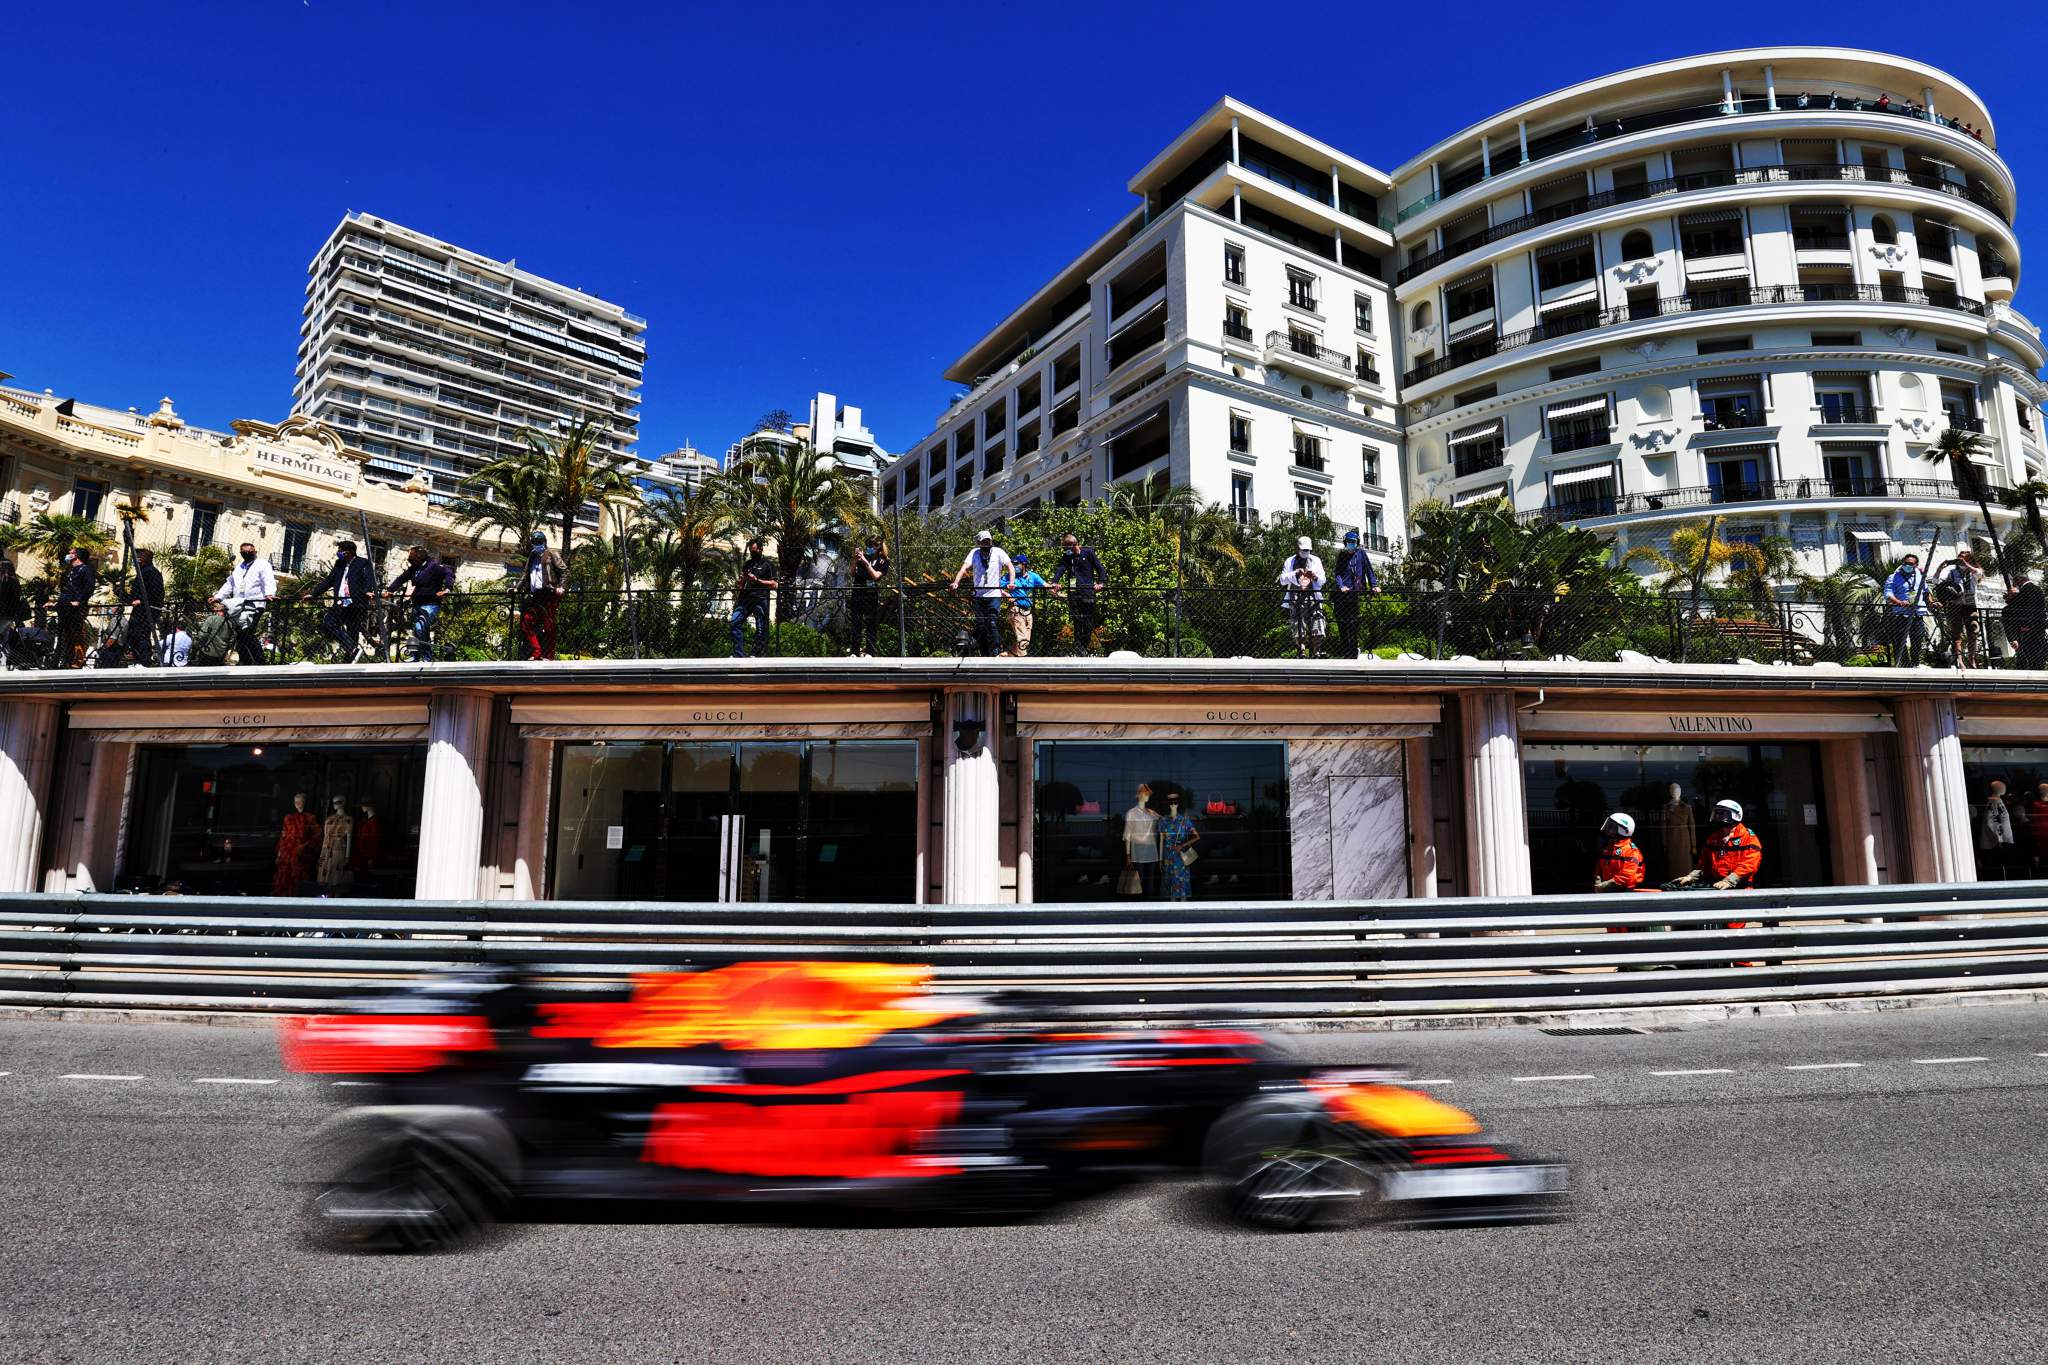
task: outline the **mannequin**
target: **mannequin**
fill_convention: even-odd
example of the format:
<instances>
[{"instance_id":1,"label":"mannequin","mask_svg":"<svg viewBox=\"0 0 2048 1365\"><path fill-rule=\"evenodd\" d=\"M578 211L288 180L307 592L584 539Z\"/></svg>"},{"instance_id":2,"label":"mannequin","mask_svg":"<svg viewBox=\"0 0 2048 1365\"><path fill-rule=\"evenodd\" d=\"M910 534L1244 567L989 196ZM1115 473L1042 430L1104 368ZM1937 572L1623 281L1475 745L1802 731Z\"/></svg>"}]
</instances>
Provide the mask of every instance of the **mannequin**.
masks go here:
<instances>
[{"instance_id":1,"label":"mannequin","mask_svg":"<svg viewBox=\"0 0 2048 1365\"><path fill-rule=\"evenodd\" d=\"M1141 896L1157 896L1161 855L1158 834L1159 816L1148 807L1153 792L1149 785L1141 784L1137 789L1134 805L1123 814L1123 837L1126 869L1136 868L1141 882Z\"/></svg>"},{"instance_id":2,"label":"mannequin","mask_svg":"<svg viewBox=\"0 0 2048 1365\"><path fill-rule=\"evenodd\" d=\"M372 805L364 802L359 808L361 813L354 827L349 865L352 873L361 874L373 872L381 853L381 824Z\"/></svg>"},{"instance_id":3,"label":"mannequin","mask_svg":"<svg viewBox=\"0 0 2048 1365\"><path fill-rule=\"evenodd\" d=\"M1192 897L1193 880L1190 862L1194 845L1200 838L1191 817L1182 813L1182 800L1179 792L1170 792L1167 797L1167 815L1158 822L1157 833L1161 851L1165 897L1170 900L1186 900Z\"/></svg>"},{"instance_id":4,"label":"mannequin","mask_svg":"<svg viewBox=\"0 0 2048 1365\"><path fill-rule=\"evenodd\" d=\"M1661 810L1661 830L1665 881L1680 877L1693 870L1697 852L1696 820L1692 807L1684 800L1680 783L1670 783L1667 789L1667 801Z\"/></svg>"},{"instance_id":5,"label":"mannequin","mask_svg":"<svg viewBox=\"0 0 2048 1365\"><path fill-rule=\"evenodd\" d=\"M271 895L290 896L298 894L301 886L312 877L320 840L318 817L307 809L309 796L301 791L292 797L293 810L284 817L277 845Z\"/></svg>"},{"instance_id":6,"label":"mannequin","mask_svg":"<svg viewBox=\"0 0 2048 1365\"><path fill-rule=\"evenodd\" d=\"M331 810L324 823L321 839L318 867L318 880L323 889L337 889L346 886L350 879L349 861L355 821L347 814L345 799L336 795L331 802Z\"/></svg>"}]
</instances>

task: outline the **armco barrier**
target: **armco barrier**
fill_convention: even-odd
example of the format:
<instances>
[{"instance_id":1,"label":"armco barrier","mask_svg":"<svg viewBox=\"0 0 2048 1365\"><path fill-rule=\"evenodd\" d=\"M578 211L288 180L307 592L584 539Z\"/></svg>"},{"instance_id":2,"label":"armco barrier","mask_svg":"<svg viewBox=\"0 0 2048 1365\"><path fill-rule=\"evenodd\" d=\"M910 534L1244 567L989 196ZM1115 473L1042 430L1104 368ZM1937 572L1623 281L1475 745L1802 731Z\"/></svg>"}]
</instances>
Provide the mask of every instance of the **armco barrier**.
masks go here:
<instances>
[{"instance_id":1,"label":"armco barrier","mask_svg":"<svg viewBox=\"0 0 2048 1365\"><path fill-rule=\"evenodd\" d=\"M1119 903L1084 905L900 906L534 903L168 898L86 895L0 897L0 1004L305 1011L392 987L442 968L500 964L590 989L619 982L634 972L773 958L880 959L931 963L941 989L1019 992L1093 1016L1124 1019L1224 1016L1282 1018L1519 1011L2048 986L2048 881L1724 893L1315 903Z\"/></svg>"}]
</instances>

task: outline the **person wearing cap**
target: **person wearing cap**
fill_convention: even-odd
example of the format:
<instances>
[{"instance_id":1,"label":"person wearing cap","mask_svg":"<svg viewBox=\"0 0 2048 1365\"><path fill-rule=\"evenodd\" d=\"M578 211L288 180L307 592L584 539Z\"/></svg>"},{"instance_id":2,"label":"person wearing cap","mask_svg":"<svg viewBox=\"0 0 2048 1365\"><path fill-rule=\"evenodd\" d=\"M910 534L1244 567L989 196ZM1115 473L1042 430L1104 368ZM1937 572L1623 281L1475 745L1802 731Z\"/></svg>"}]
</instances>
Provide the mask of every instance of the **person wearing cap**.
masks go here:
<instances>
[{"instance_id":1,"label":"person wearing cap","mask_svg":"<svg viewBox=\"0 0 2048 1365\"><path fill-rule=\"evenodd\" d=\"M1298 539L1296 552L1284 564L1277 581L1283 588L1283 603L1297 648L1298 657L1321 656L1326 634L1326 625L1322 608L1322 591L1327 580L1323 564L1314 552L1312 539L1305 535Z\"/></svg>"},{"instance_id":2,"label":"person wearing cap","mask_svg":"<svg viewBox=\"0 0 2048 1365\"><path fill-rule=\"evenodd\" d=\"M984 657L994 657L1003 652L998 610L1015 578L1015 568L1007 553L995 545L992 531L984 530L978 534L976 546L963 561L951 584L955 591L970 577L974 620L974 631L978 652Z\"/></svg>"},{"instance_id":3,"label":"person wearing cap","mask_svg":"<svg viewBox=\"0 0 2048 1365\"><path fill-rule=\"evenodd\" d=\"M1625 812L1616 811L1607 817L1600 829L1601 849L1596 861L1593 890L1597 893L1636 890L1645 881L1645 860L1632 839L1636 826L1634 818Z\"/></svg>"},{"instance_id":4,"label":"person wearing cap","mask_svg":"<svg viewBox=\"0 0 2048 1365\"><path fill-rule=\"evenodd\" d=\"M1062 554L1056 564L1053 578L1055 586L1065 587L1072 627L1072 654L1078 657L1092 652L1093 639L1099 620L1098 594L1107 589L1107 572L1095 550L1080 543L1076 535L1070 532L1061 537Z\"/></svg>"},{"instance_id":5,"label":"person wearing cap","mask_svg":"<svg viewBox=\"0 0 2048 1365\"><path fill-rule=\"evenodd\" d=\"M755 657L764 657L768 648L770 594L778 584L776 565L765 556L763 539L754 536L747 541L746 558L740 569L739 582L729 620L729 631L734 659L746 658L745 623L751 616L755 625Z\"/></svg>"},{"instance_id":6,"label":"person wearing cap","mask_svg":"<svg viewBox=\"0 0 2048 1365\"><path fill-rule=\"evenodd\" d=\"M520 581L523 600L519 625L522 660L551 660L555 658L557 612L566 581L566 565L560 555L549 547L544 533L536 528L531 534L525 566Z\"/></svg>"},{"instance_id":7,"label":"person wearing cap","mask_svg":"<svg viewBox=\"0 0 2048 1365\"><path fill-rule=\"evenodd\" d=\"M1700 849L1697 864L1691 872L1669 885L1674 889L1694 888L1705 884L1717 890L1742 889L1753 885L1761 866L1763 852L1760 840L1743 822L1743 807L1734 800L1725 799L1716 803L1711 816L1709 832Z\"/></svg>"},{"instance_id":8,"label":"person wearing cap","mask_svg":"<svg viewBox=\"0 0 2048 1365\"><path fill-rule=\"evenodd\" d=\"M1030 556L1021 552L1015 556L1008 611L1013 637L1013 646L1009 653L1011 657L1029 657L1033 632L1035 593L1041 588L1057 596L1060 590L1030 567Z\"/></svg>"},{"instance_id":9,"label":"person wearing cap","mask_svg":"<svg viewBox=\"0 0 2048 1365\"><path fill-rule=\"evenodd\" d=\"M1339 641L1337 655L1347 660L1358 657L1358 619L1362 597L1377 590L1376 576L1357 530L1347 530L1343 537L1343 547L1336 559L1331 584Z\"/></svg>"}]
</instances>

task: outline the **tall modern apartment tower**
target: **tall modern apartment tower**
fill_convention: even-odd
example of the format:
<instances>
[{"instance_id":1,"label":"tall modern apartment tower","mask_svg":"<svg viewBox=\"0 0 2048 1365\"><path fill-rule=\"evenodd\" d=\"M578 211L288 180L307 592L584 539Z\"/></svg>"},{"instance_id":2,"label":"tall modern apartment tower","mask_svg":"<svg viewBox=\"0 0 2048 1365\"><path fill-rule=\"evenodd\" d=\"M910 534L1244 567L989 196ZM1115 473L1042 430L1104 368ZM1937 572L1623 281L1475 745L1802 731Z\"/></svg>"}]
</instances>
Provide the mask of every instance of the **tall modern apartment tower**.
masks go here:
<instances>
[{"instance_id":1,"label":"tall modern apartment tower","mask_svg":"<svg viewBox=\"0 0 2048 1365\"><path fill-rule=\"evenodd\" d=\"M608 426L614 448L629 453L637 435L646 322L619 306L383 219L350 211L310 263L296 371L294 411L335 425L369 456L368 477L400 484L424 476L436 503L449 499L463 477L491 458L521 449L518 432L591 418Z\"/></svg>"}]
</instances>

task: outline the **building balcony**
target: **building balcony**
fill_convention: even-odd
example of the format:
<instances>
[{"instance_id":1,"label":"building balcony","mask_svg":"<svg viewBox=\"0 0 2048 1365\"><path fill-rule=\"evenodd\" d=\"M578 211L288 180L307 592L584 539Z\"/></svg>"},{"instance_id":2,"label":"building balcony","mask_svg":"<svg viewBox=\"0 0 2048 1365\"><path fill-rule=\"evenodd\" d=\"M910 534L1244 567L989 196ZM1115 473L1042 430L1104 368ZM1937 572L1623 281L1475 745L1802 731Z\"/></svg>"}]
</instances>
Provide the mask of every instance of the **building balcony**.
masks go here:
<instances>
[{"instance_id":1,"label":"building balcony","mask_svg":"<svg viewBox=\"0 0 2048 1365\"><path fill-rule=\"evenodd\" d=\"M1884 304L1942 308L1980 317L1986 316L1987 305L1949 291L1932 291L1888 285L1826 284L1822 285L1748 286L1696 290L1689 294L1666 297L1651 303L1618 305L1598 312L1588 310L1497 338L1457 344L1446 354L1409 369L1403 376L1404 385L1420 383L1503 352L1631 322L1733 308L1824 303Z\"/></svg>"},{"instance_id":2,"label":"building balcony","mask_svg":"<svg viewBox=\"0 0 2048 1365\"><path fill-rule=\"evenodd\" d=\"M1264 363L1271 367L1286 369L1313 377L1348 385L1354 380L1351 357L1297 334L1284 331L1274 331L1267 334L1263 355Z\"/></svg>"},{"instance_id":3,"label":"building balcony","mask_svg":"<svg viewBox=\"0 0 2048 1365\"><path fill-rule=\"evenodd\" d=\"M1880 419L1874 407L1867 403L1857 402L1842 402L1822 405L1817 424L1828 426L1871 425L1878 423Z\"/></svg>"},{"instance_id":4,"label":"building balcony","mask_svg":"<svg viewBox=\"0 0 2048 1365\"><path fill-rule=\"evenodd\" d=\"M1692 516L1706 509L1737 507L1753 508L1765 504L1839 501L1916 503L1933 502L1969 503L1973 501L1947 479L1852 477L1799 479L1734 483L1623 494L1609 497L1555 503L1517 514L1523 523L1593 520L1606 518ZM1994 507L1995 515L2014 516L2019 514Z\"/></svg>"}]
</instances>

